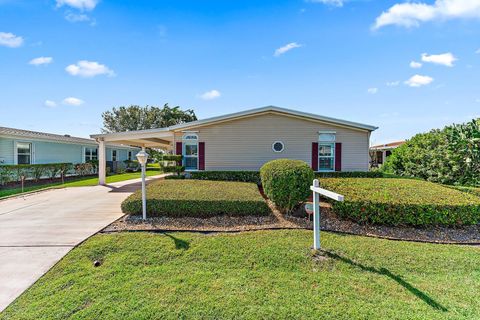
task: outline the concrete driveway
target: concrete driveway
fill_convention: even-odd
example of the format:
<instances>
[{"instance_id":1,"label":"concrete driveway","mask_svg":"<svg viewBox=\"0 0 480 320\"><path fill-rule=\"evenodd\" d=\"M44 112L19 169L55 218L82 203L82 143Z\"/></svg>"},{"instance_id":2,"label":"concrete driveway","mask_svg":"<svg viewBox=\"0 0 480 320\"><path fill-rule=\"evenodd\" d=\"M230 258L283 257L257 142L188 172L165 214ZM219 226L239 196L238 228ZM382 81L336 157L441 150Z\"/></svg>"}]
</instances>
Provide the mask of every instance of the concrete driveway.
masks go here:
<instances>
[{"instance_id":1,"label":"concrete driveway","mask_svg":"<svg viewBox=\"0 0 480 320\"><path fill-rule=\"evenodd\" d=\"M134 191L140 188L140 179L111 184L107 186L81 187L52 190L6 200L0 201L0 312L29 287L75 246L102 229L123 215L120 208L121 202Z\"/></svg>"}]
</instances>

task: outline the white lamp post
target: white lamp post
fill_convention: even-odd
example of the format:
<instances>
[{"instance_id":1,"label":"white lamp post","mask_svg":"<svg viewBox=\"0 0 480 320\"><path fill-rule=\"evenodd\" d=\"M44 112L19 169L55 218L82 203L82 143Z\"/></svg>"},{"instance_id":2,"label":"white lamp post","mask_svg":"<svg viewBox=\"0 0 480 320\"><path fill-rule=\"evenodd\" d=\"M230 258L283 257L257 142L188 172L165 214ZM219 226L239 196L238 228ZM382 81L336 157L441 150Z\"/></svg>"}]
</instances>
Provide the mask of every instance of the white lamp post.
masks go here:
<instances>
[{"instance_id":1,"label":"white lamp post","mask_svg":"<svg viewBox=\"0 0 480 320\"><path fill-rule=\"evenodd\" d=\"M142 212L143 220L146 220L146 186L145 188L146 182L145 183L146 173L146 165L148 158L149 154L145 152L144 148L142 148L142 150L136 155L137 159L141 166L142 188Z\"/></svg>"}]
</instances>

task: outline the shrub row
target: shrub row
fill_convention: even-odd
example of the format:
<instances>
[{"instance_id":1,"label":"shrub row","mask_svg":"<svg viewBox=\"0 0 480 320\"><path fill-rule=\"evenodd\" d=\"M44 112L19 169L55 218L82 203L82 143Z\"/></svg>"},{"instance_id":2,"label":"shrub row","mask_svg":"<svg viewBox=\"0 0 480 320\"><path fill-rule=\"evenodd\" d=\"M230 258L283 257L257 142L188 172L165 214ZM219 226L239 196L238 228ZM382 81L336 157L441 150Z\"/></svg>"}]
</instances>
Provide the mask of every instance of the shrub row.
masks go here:
<instances>
[{"instance_id":1,"label":"shrub row","mask_svg":"<svg viewBox=\"0 0 480 320\"><path fill-rule=\"evenodd\" d=\"M0 185L3 185L9 182L16 181L21 181L22 177L26 180L32 179L37 181L45 177L52 179L59 177L64 176L73 169L73 164L69 163L53 163L49 164L36 164L4 165L0 165Z\"/></svg>"},{"instance_id":2,"label":"shrub row","mask_svg":"<svg viewBox=\"0 0 480 320\"><path fill-rule=\"evenodd\" d=\"M260 171L261 181L265 194L282 210L288 213L292 211L298 204L306 200L310 193L309 187L312 183L314 178L314 172L305 161L285 159L279 159L268 162L261 167Z\"/></svg>"},{"instance_id":3,"label":"shrub row","mask_svg":"<svg viewBox=\"0 0 480 320\"><path fill-rule=\"evenodd\" d=\"M258 171L199 171L195 172L190 172L191 179L204 180L230 181L253 182L259 184L261 183L260 172ZM362 178L380 178L385 177L383 173L378 171L372 172L319 172L315 173L315 178L334 178L339 177Z\"/></svg>"},{"instance_id":4,"label":"shrub row","mask_svg":"<svg viewBox=\"0 0 480 320\"><path fill-rule=\"evenodd\" d=\"M189 172L191 179L204 180L229 181L254 182L261 185L260 171L197 171L195 172ZM319 172L315 173L315 178L334 178L338 177L365 178L380 178L384 177L384 173L377 171L373 172Z\"/></svg>"},{"instance_id":5,"label":"shrub row","mask_svg":"<svg viewBox=\"0 0 480 320\"><path fill-rule=\"evenodd\" d=\"M198 171L194 172L191 172L190 175L192 179L201 180L231 181L246 182L251 182L259 184L261 183L260 174L258 171Z\"/></svg>"},{"instance_id":6,"label":"shrub row","mask_svg":"<svg viewBox=\"0 0 480 320\"><path fill-rule=\"evenodd\" d=\"M258 187L253 183L209 181L187 180L163 180L148 185L147 190L147 213L150 217L154 216L181 217L191 217L206 218L222 214L233 216L256 215L254 216L268 215L270 211L266 203L258 191ZM137 191L126 199L122 204L122 209L125 213L137 215L141 215L142 211L141 192Z\"/></svg>"},{"instance_id":7,"label":"shrub row","mask_svg":"<svg viewBox=\"0 0 480 320\"><path fill-rule=\"evenodd\" d=\"M173 161L178 162L182 161L182 155L181 155L164 154L159 156L155 159L159 162L162 161Z\"/></svg>"},{"instance_id":8,"label":"shrub row","mask_svg":"<svg viewBox=\"0 0 480 320\"><path fill-rule=\"evenodd\" d=\"M314 175L318 178L380 178L384 177L383 173L379 171L370 171L366 172L318 172Z\"/></svg>"},{"instance_id":9,"label":"shrub row","mask_svg":"<svg viewBox=\"0 0 480 320\"><path fill-rule=\"evenodd\" d=\"M357 222L395 226L406 225L422 227L432 225L455 226L476 224L480 222L480 198L473 195L433 183L419 180L390 178L382 179L356 179L352 178L336 179L321 179L321 187L343 194L345 198L345 202L332 202L332 209L339 217L353 220Z\"/></svg>"}]
</instances>

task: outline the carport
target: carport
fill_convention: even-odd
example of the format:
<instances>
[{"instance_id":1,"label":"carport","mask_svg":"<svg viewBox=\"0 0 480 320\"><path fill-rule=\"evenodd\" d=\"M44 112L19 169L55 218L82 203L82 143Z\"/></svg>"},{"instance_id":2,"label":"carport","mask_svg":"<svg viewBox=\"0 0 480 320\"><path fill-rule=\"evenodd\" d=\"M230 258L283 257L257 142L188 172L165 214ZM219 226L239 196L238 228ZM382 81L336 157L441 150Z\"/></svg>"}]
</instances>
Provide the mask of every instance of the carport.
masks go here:
<instances>
[{"instance_id":1,"label":"carport","mask_svg":"<svg viewBox=\"0 0 480 320\"><path fill-rule=\"evenodd\" d=\"M131 131L115 133L111 133L91 135L91 138L95 139L98 143L98 152L99 168L98 172L100 185L105 185L106 179L106 143L113 143L141 147L144 151L146 147L155 148L159 148L168 150L172 149L174 137L174 132L166 128L160 128L156 129L152 129L135 131Z\"/></svg>"}]
</instances>

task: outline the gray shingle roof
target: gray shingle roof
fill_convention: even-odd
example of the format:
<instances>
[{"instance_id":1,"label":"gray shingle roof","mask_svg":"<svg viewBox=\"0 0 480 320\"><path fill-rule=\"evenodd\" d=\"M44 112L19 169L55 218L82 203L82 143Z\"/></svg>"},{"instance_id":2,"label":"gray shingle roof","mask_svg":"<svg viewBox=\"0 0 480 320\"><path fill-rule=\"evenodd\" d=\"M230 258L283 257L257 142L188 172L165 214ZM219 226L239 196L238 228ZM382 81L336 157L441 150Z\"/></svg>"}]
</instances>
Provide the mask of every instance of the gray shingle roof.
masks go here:
<instances>
[{"instance_id":1,"label":"gray shingle roof","mask_svg":"<svg viewBox=\"0 0 480 320\"><path fill-rule=\"evenodd\" d=\"M0 135L20 137L21 138L37 139L42 140L46 140L58 142L72 143L87 144L97 144L95 140L91 139L77 137L73 137L69 135L63 135L47 133L27 130L12 128L4 127L0 127Z\"/></svg>"},{"instance_id":2,"label":"gray shingle roof","mask_svg":"<svg viewBox=\"0 0 480 320\"><path fill-rule=\"evenodd\" d=\"M63 135L40 132L20 129L4 127L0 127L0 136L6 136L27 139L33 139L44 140L62 143L70 143L88 145L97 145L97 142L93 139L83 138L77 137L73 137L69 135ZM108 146L129 147L124 145L114 144L108 144Z\"/></svg>"}]
</instances>

